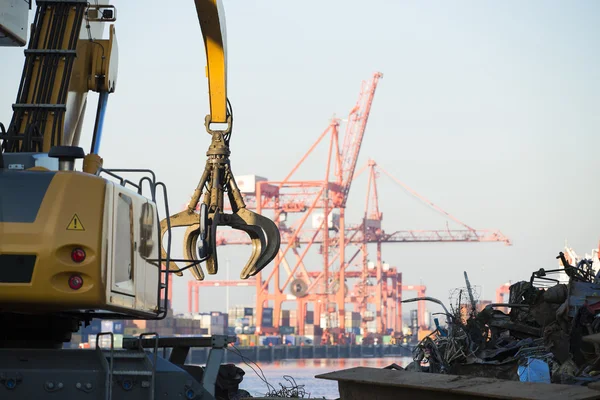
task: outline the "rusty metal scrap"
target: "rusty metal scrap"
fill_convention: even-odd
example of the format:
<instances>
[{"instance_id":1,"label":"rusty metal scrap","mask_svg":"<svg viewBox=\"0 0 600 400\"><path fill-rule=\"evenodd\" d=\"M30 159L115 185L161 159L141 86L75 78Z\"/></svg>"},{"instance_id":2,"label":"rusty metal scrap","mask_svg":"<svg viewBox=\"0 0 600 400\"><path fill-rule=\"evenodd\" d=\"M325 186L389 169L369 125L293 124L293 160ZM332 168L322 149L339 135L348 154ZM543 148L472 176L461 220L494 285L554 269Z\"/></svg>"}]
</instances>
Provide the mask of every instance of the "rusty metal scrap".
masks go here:
<instances>
[{"instance_id":1,"label":"rusty metal scrap","mask_svg":"<svg viewBox=\"0 0 600 400\"><path fill-rule=\"evenodd\" d=\"M563 269L555 270L540 269L532 273L530 280L518 282L510 286L509 304L491 304L477 312L471 285L465 272L467 288L464 305L459 298L459 309L450 311L437 299L427 298L442 305L447 315L448 326L442 330L438 329L423 339L413 350L413 362L405 369L415 371L475 376L486 376L512 380L526 380L531 378L519 376L519 372L534 364L547 367L544 380L548 380L548 370L551 383L565 383L585 386L594 382L600 386L600 273L595 273L591 260L580 260L576 266L569 265L560 252ZM562 272L568 277L568 283L563 283L553 277ZM495 308L506 307L511 309L507 314Z\"/></svg>"}]
</instances>

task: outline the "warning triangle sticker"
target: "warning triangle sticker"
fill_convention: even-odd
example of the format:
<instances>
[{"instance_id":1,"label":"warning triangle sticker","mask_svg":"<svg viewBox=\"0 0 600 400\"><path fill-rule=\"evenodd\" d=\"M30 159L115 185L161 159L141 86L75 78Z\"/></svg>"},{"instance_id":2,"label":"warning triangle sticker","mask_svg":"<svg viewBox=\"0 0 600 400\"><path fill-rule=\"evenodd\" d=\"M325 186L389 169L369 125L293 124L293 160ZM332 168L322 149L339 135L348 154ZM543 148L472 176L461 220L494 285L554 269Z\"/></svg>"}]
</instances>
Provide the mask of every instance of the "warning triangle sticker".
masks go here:
<instances>
[{"instance_id":1,"label":"warning triangle sticker","mask_svg":"<svg viewBox=\"0 0 600 400\"><path fill-rule=\"evenodd\" d=\"M74 214L68 226L67 225L67 230L84 231L85 231L85 229L79 218L77 214Z\"/></svg>"}]
</instances>

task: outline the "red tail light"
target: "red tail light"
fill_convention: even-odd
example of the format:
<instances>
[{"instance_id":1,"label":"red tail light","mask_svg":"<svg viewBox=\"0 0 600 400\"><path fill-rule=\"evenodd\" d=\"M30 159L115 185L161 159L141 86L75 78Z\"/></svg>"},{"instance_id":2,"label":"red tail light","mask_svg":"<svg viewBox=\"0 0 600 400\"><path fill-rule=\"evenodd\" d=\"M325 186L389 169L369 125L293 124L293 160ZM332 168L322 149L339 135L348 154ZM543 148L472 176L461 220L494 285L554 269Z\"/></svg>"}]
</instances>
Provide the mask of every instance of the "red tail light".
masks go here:
<instances>
[{"instance_id":1,"label":"red tail light","mask_svg":"<svg viewBox=\"0 0 600 400\"><path fill-rule=\"evenodd\" d=\"M72 250L71 257L74 262L79 263L83 262L85 260L86 256L86 254L84 250L80 248L76 248Z\"/></svg>"},{"instance_id":2,"label":"red tail light","mask_svg":"<svg viewBox=\"0 0 600 400\"><path fill-rule=\"evenodd\" d=\"M77 275L72 275L69 279L68 283L70 288L74 290L77 290L81 288L83 284L83 280L81 276Z\"/></svg>"}]
</instances>

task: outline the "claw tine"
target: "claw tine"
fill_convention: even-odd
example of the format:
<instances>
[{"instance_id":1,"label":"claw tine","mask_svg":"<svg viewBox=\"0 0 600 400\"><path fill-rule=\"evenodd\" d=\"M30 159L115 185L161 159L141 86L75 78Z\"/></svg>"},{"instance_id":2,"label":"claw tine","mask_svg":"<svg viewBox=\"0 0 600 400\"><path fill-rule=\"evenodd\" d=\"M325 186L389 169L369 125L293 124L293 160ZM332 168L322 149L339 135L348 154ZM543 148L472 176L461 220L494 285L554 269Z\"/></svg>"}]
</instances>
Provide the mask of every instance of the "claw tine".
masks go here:
<instances>
[{"instance_id":1,"label":"claw tine","mask_svg":"<svg viewBox=\"0 0 600 400\"><path fill-rule=\"evenodd\" d=\"M189 226L195 223L196 219L194 215L190 214L186 211L181 212L169 217L170 223L172 228L176 227L185 226ZM168 228L167 217L160 222L161 231L160 235L161 239L161 259L166 259L167 255L166 251L164 247L164 242L163 238ZM174 273L178 276L182 276L183 274L180 270L176 262L170 261L166 267L171 271L179 271Z\"/></svg>"},{"instance_id":2,"label":"claw tine","mask_svg":"<svg viewBox=\"0 0 600 400\"><path fill-rule=\"evenodd\" d=\"M214 251L209 257L206 261L206 268L208 273L212 275L212 274L216 274L218 270L218 265L216 251Z\"/></svg>"},{"instance_id":3,"label":"claw tine","mask_svg":"<svg viewBox=\"0 0 600 400\"><path fill-rule=\"evenodd\" d=\"M197 246L199 232L200 228L199 224L195 224L188 227L185 233L183 241L184 249L184 253L188 260L197 260L198 258L195 250ZM195 279L199 281L204 280L205 276L199 264L190 268L191 272Z\"/></svg>"},{"instance_id":4,"label":"claw tine","mask_svg":"<svg viewBox=\"0 0 600 400\"><path fill-rule=\"evenodd\" d=\"M231 226L236 229L244 230L251 236L253 247L253 256L241 273L241 279L246 279L257 274L273 260L279 251L280 243L280 234L278 228L272 220L245 208L241 208L234 214L235 218L232 218Z\"/></svg>"},{"instance_id":5,"label":"claw tine","mask_svg":"<svg viewBox=\"0 0 600 400\"><path fill-rule=\"evenodd\" d=\"M178 269L176 262L169 262L168 264L166 263L165 267L170 271L178 271L179 267ZM161 239L163 238L165 232L167 231L168 227L165 218L161 223ZM167 257L167 253L165 249L164 248L164 242L165 241L161 240L161 259L166 261ZM178 276L182 276L184 274L181 272L172 272Z\"/></svg>"},{"instance_id":6,"label":"claw tine","mask_svg":"<svg viewBox=\"0 0 600 400\"><path fill-rule=\"evenodd\" d=\"M281 239L279 229L272 220L261 215L254 213L257 220L257 224L264 232L267 239L267 245L263 252L261 252L261 256L257 262L254 268L248 271L248 275L244 279L250 276L254 276L267 266L276 256L280 249Z\"/></svg>"},{"instance_id":7,"label":"claw tine","mask_svg":"<svg viewBox=\"0 0 600 400\"><path fill-rule=\"evenodd\" d=\"M237 227L237 229L245 231L249 235L251 239L252 249L252 253L250 258L243 269L240 275L241 279L246 279L248 275L247 276L247 271L252 270L260 259L262 251L266 246L265 236L261 228L254 226L249 225Z\"/></svg>"}]
</instances>

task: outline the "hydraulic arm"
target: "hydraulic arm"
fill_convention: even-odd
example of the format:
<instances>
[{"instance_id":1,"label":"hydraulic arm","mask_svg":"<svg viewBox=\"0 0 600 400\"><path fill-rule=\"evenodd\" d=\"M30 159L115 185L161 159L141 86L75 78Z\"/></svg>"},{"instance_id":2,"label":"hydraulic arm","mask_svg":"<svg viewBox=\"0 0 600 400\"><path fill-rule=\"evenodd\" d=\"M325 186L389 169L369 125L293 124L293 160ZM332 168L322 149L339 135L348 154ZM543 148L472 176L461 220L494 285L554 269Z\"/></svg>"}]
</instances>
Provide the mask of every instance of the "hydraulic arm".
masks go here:
<instances>
[{"instance_id":1,"label":"hydraulic arm","mask_svg":"<svg viewBox=\"0 0 600 400\"><path fill-rule=\"evenodd\" d=\"M241 273L241 280L255 275L273 260L279 250L280 242L280 233L273 221L247 209L236 183L231 169L229 144L233 125L233 114L227 96L227 65L225 39L225 23L221 0L195 0L198 17L204 39L207 63L206 71L209 84L210 112L205 119L206 130L211 136L211 143L206 154L208 158L200 180L186 209L161 222L161 238L170 227L187 227L184 239L184 253L189 264L181 269L173 262L169 262L168 268L181 276L182 269L190 268L197 281L205 278L199 264L206 261L206 268L209 274L216 274L218 270L216 247L216 228L221 225L244 231L250 236L252 243L252 254ZM224 196L226 192L232 207L233 214L224 213ZM212 123L225 124L225 128L221 130L211 128ZM195 211L204 191L199 216ZM161 250L164 258L167 254L163 246Z\"/></svg>"}]
</instances>

